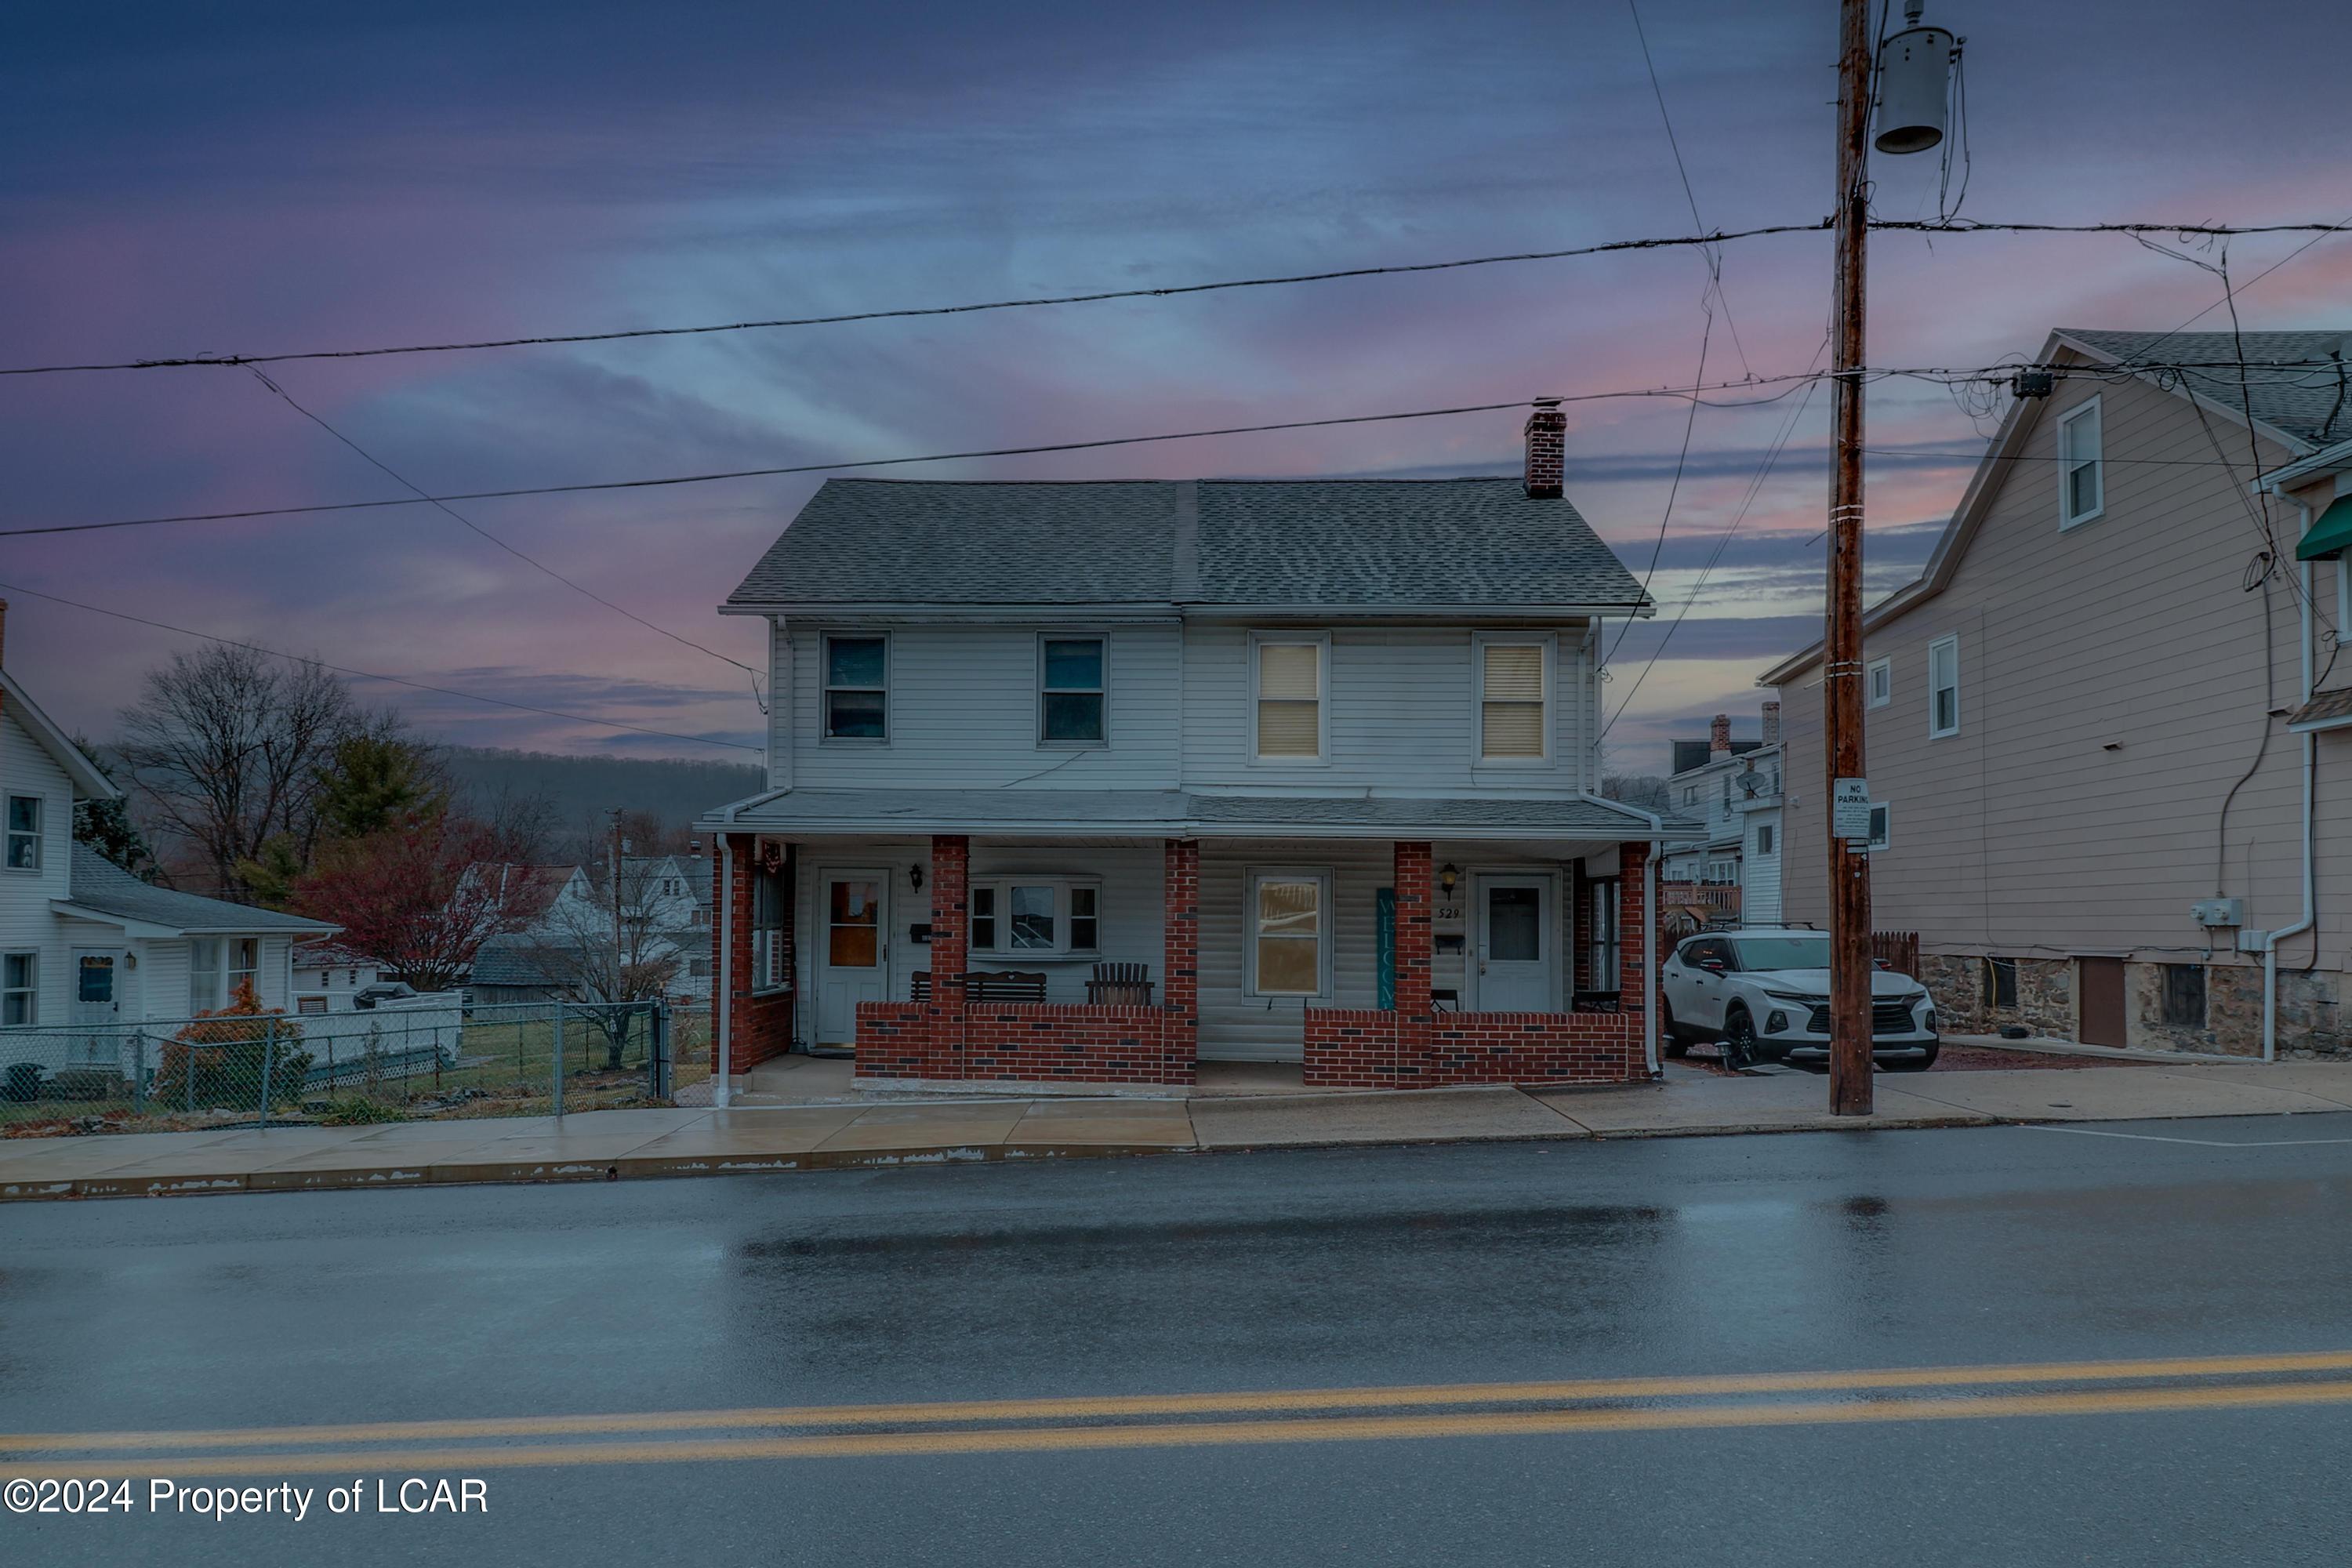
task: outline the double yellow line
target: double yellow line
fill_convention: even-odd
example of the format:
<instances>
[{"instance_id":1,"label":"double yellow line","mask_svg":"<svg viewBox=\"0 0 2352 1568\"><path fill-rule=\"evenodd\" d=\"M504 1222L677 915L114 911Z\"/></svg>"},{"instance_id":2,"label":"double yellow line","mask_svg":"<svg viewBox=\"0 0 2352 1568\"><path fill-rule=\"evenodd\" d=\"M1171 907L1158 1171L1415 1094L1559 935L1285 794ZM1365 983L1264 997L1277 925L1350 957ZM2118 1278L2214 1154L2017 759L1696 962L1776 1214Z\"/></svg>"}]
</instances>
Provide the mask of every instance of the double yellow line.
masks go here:
<instances>
[{"instance_id":1,"label":"double yellow line","mask_svg":"<svg viewBox=\"0 0 2352 1568\"><path fill-rule=\"evenodd\" d=\"M2297 1406L2352 1403L2352 1379L2315 1379L2311 1373L2352 1371L2352 1351L2268 1355L1180 1394L774 1407L172 1431L0 1435L0 1478L148 1474L191 1478L274 1476L363 1471L422 1473L591 1465L1026 1452L1828 1425ZM2157 1383L2165 1386L2079 1388L2002 1394L1922 1394L1918 1390L1969 1390L2030 1384ZM543 1442L475 1447L395 1447L392 1445L506 1438L570 1439L623 1433L629 1440ZM646 1439L655 1433L725 1433L754 1428L814 1434ZM1602 1401L1691 1400L1745 1396L1738 1404L1601 1405ZM1794 1400L1753 1397L1836 1393L1863 1398ZM1141 1421L1138 1417L1245 1417ZM1567 1406L1499 1411L1496 1405ZM1485 1406L1439 1414L1434 1406Z\"/></svg>"}]
</instances>

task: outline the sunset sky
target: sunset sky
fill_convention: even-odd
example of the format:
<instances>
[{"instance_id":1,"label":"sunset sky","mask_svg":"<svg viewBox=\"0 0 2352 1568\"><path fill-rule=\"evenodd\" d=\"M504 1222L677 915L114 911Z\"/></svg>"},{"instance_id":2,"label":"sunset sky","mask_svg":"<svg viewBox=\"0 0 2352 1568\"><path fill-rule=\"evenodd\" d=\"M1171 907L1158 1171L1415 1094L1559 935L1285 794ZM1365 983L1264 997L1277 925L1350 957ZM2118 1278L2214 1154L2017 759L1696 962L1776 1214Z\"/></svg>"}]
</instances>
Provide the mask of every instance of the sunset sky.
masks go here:
<instances>
[{"instance_id":1,"label":"sunset sky","mask_svg":"<svg viewBox=\"0 0 2352 1568\"><path fill-rule=\"evenodd\" d=\"M1690 232L1691 218L1626 5L452 5L37 7L16 17L0 70L0 364L352 346L836 312L1423 260ZM1698 367L1707 271L1696 252L1667 251L1178 298L604 345L285 364L271 378L394 469L437 491L908 455L1689 383ZM5 541L0 581L378 672L715 741L756 745L761 721L741 672L600 609L427 507ZM1929 16L1966 35L1971 165L1965 216L1990 220L2337 221L2352 212L2336 100L2352 18L2326 5L1933 1ZM0 377L0 528L390 496L399 488L238 369ZM1641 14L1701 215L1711 228L1818 221L1831 205L1833 4L1647 3ZM1873 244L1871 362L1972 366L2036 351L2053 325L2166 330L2220 299L2213 277L2116 237L1878 237ZM1727 707L1752 730L1758 672L1818 631L1827 398L1817 391L1721 563L1609 738L1612 768L1662 770L1664 739ZM637 614L750 663L761 629L712 611L818 482L814 477L466 504L465 516ZM1092 478L1512 472L1520 418L1507 413L897 469L922 477ZM1937 386L1894 381L1870 394L1870 576L1883 589L1914 571L1962 487L1985 433ZM1654 587L1664 614L1623 641L1607 693L1624 702L1802 393L1759 408L1700 410ZM1727 245L1706 379L1804 371L1829 300L1828 238L1806 234ZM186 640L12 594L7 663L62 720L102 740L144 670ZM1572 406L1569 494L1638 574L1661 524L1685 405L1652 398ZM446 740L585 752L740 756L721 749L373 687ZM2352 237L2325 239L2241 295L2246 327L2352 325ZM1882 216L1935 216L1934 155L1876 168ZM2242 282L2304 242L2294 236L2241 239L2229 255Z\"/></svg>"}]
</instances>

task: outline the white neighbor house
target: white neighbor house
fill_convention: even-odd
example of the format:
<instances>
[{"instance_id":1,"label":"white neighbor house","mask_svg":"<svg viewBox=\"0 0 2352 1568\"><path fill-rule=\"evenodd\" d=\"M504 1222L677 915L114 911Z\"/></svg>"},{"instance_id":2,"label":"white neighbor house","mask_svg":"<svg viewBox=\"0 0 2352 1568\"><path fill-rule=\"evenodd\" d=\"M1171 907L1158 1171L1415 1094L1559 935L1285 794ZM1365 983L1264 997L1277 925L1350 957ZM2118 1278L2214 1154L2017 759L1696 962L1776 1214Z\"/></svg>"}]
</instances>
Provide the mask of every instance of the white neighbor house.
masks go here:
<instances>
[{"instance_id":1,"label":"white neighbor house","mask_svg":"<svg viewBox=\"0 0 2352 1568\"><path fill-rule=\"evenodd\" d=\"M1715 715L1707 742L1675 742L1676 769L1667 780L1671 810L1701 822L1706 836L1704 842L1667 854L1660 870L1670 924L1678 900L1706 918L1686 924L1778 924L1782 918L1780 842L1782 751L1780 737L1780 703L1764 703L1760 742L1733 742L1728 715Z\"/></svg>"},{"instance_id":2,"label":"white neighbor house","mask_svg":"<svg viewBox=\"0 0 2352 1568\"><path fill-rule=\"evenodd\" d=\"M1598 637L1604 618L1652 613L1647 596L1561 492L1565 418L1547 406L1529 418L1524 479L1024 482L827 481L723 607L771 626L770 789L703 818L719 860L718 1046L734 1074L794 1044L853 1048L860 1079L1183 1084L1200 1059L1298 1063L1307 1083L1361 1086L1640 1079L1649 1072L1651 855L1689 827L1597 795Z\"/></svg>"},{"instance_id":3,"label":"white neighbor house","mask_svg":"<svg viewBox=\"0 0 2352 1568\"><path fill-rule=\"evenodd\" d=\"M119 792L4 668L0 669L0 794L5 794L5 846L0 856L0 1057L38 1062L47 1068L118 1066L121 1029L148 1021L182 1019L226 1005L238 983L250 979L263 1005L291 1012L290 952L295 941L332 933L333 925L147 885L70 838L76 800L117 798Z\"/></svg>"}]
</instances>

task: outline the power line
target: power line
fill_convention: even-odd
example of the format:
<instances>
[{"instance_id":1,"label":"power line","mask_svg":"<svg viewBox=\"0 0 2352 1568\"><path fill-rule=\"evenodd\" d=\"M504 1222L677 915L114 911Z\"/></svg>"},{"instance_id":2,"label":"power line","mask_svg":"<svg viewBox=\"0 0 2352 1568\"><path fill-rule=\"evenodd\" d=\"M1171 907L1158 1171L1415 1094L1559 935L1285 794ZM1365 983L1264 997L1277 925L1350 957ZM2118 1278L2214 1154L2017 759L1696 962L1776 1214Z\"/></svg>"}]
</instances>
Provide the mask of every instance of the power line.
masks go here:
<instances>
[{"instance_id":1,"label":"power line","mask_svg":"<svg viewBox=\"0 0 2352 1568\"><path fill-rule=\"evenodd\" d=\"M1649 249L1715 246L1727 240L1823 230L1825 222L1762 226L1732 232L1621 240L1559 249L1508 253L1417 263L1370 266L1160 287L1109 289L939 306L887 308L821 316L758 320L672 327L637 328L390 346L238 354L152 357L127 361L0 367L0 376L267 363L298 360L346 359L597 342L854 323L872 321L932 317L1135 299L1160 298L1370 277L1422 273Z\"/></svg>"},{"instance_id":2,"label":"power line","mask_svg":"<svg viewBox=\"0 0 2352 1568\"><path fill-rule=\"evenodd\" d=\"M1304 284L1360 278L1414 274L1650 249L1718 247L1727 241L1787 234L1827 232L1831 224L1824 220L1684 236L1651 237L1549 250L1507 253L1415 263L1377 265L1150 288L1109 289L939 306L887 308L829 315L352 348L177 356L153 356L118 362L83 362L0 367L0 376L253 365L304 360L352 359L679 337L941 316ZM2352 229L2352 219L2334 224L2297 223L2242 226L2149 223L2017 223L1954 218L1935 220L1872 220L1871 229L1958 234L2003 232L2162 234L2205 237L2298 232L2323 236Z\"/></svg>"},{"instance_id":3,"label":"power line","mask_svg":"<svg viewBox=\"0 0 2352 1568\"><path fill-rule=\"evenodd\" d=\"M435 501L456 501L672 487L730 480L977 458L1094 449L1244 434L1347 426L1519 409L1532 405L1536 399L1524 398L1495 403L1087 440L895 458L794 465L643 479L463 492L423 499L403 498L150 517L89 523L42 525L0 531L0 538L80 532L173 523L227 521L412 506ZM1709 406L1755 406L1779 400L1809 375L1752 378L1700 387L1616 391L1564 396L1550 401L1567 403L1653 396L1692 397L1706 392L1780 385L1782 390L1764 397Z\"/></svg>"},{"instance_id":4,"label":"power line","mask_svg":"<svg viewBox=\"0 0 2352 1568\"><path fill-rule=\"evenodd\" d=\"M1662 556L1663 549L1688 458L1699 402L1695 398L1688 403L1685 426L1650 561L1641 579L1642 595L1645 600ZM1706 310L1696 380L1703 383L1713 321L1713 310ZM1613 659L1634 622L1629 616L1603 659L1604 666Z\"/></svg>"},{"instance_id":5,"label":"power line","mask_svg":"<svg viewBox=\"0 0 2352 1568\"><path fill-rule=\"evenodd\" d=\"M701 736L686 734L554 710L335 664L329 661L212 634L64 597L16 584L0 582L0 592L28 596L121 621L330 670L338 674L570 721L693 743L758 752L764 748Z\"/></svg>"},{"instance_id":6,"label":"power line","mask_svg":"<svg viewBox=\"0 0 2352 1568\"><path fill-rule=\"evenodd\" d=\"M303 404L257 367L247 367L257 380L295 411L414 494L421 503L429 504L479 536L551 579L625 618L672 641L750 674L756 679L758 672L750 666L660 626L604 597L472 521L396 471Z\"/></svg>"},{"instance_id":7,"label":"power line","mask_svg":"<svg viewBox=\"0 0 2352 1568\"><path fill-rule=\"evenodd\" d=\"M1097 449L1250 434L1412 420L1527 408L1539 400L1522 398L1500 402L932 454L758 468L629 479L510 488L432 496L358 500L0 529L0 538L74 533L186 522L207 522L383 509L445 502L666 488L726 481L992 458ZM1685 397L1715 409L1769 405L1825 374L1811 369L1806 373L1746 377L1701 385L1614 390L1544 398L1548 403L1567 404L1651 397ZM2005 380L2018 370L2045 368L2070 375L2118 380L2162 369L2231 369L2229 362L2201 361L2187 367L2138 363L2116 366L2006 364L1973 367L1884 367L1858 373L1864 383L1903 376L1948 384L1962 381ZM2333 360L2247 362L2247 368L2276 370L2333 366ZM1712 401L1702 394L1777 387L1763 397Z\"/></svg>"}]
</instances>

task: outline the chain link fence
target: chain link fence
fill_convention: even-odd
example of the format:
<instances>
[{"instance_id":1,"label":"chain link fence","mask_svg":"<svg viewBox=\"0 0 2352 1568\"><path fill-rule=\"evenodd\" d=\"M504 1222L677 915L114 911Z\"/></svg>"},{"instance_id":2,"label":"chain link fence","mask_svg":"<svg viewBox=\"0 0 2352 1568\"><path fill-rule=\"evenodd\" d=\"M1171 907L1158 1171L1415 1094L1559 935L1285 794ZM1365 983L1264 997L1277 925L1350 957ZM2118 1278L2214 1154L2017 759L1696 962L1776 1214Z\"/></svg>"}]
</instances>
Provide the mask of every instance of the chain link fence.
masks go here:
<instances>
[{"instance_id":1,"label":"chain link fence","mask_svg":"<svg viewBox=\"0 0 2352 1568\"><path fill-rule=\"evenodd\" d=\"M96 1131L168 1131L224 1125L335 1124L424 1119L534 1115L668 1102L680 1086L708 1079L707 1013L655 1001L626 1004L524 1003L467 1007L455 992L428 994L367 1010L315 1014L236 1014L99 1026L58 1026L0 1030L0 1136ZM672 1027L679 1018L689 1024L684 1042Z\"/></svg>"}]
</instances>

